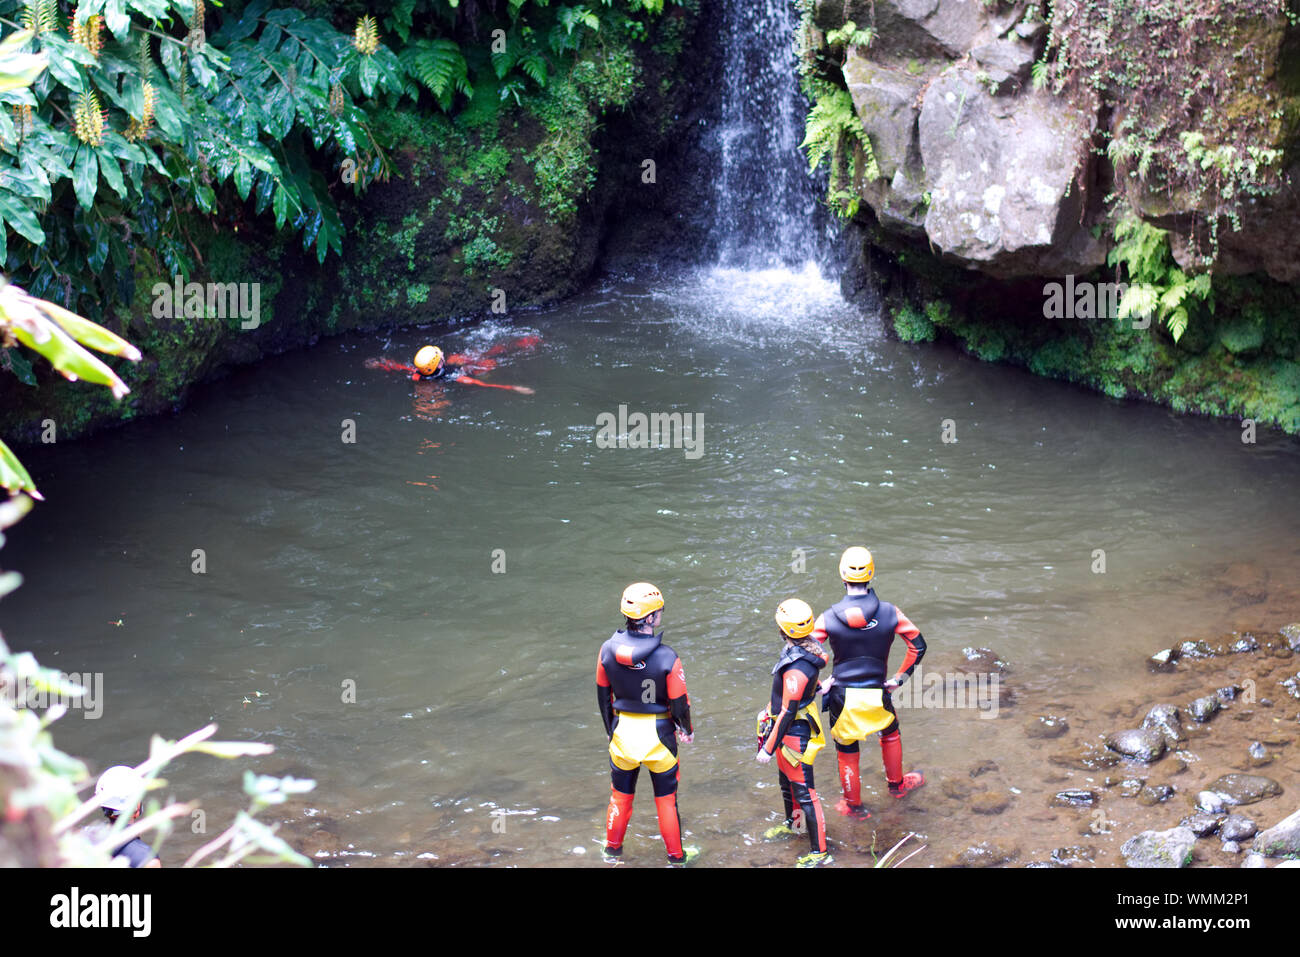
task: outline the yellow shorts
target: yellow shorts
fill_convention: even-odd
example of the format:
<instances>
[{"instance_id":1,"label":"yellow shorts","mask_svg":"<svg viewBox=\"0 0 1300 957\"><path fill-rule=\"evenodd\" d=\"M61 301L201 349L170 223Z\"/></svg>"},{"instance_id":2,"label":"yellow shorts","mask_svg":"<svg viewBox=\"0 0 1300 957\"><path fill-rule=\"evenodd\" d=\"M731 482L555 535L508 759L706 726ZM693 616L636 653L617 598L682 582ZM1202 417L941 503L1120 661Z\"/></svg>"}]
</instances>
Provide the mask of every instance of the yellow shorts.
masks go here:
<instances>
[{"instance_id":1,"label":"yellow shorts","mask_svg":"<svg viewBox=\"0 0 1300 957\"><path fill-rule=\"evenodd\" d=\"M616 767L624 771L631 771L644 764L651 772L658 773L670 770L677 765L678 759L664 744L658 736L657 721L668 716L663 714L644 714L619 712L616 726L609 747L610 758Z\"/></svg>"},{"instance_id":2,"label":"yellow shorts","mask_svg":"<svg viewBox=\"0 0 1300 957\"><path fill-rule=\"evenodd\" d=\"M831 730L832 737L840 744L851 744L887 727L895 720L895 716L883 706L883 689L846 688L844 708Z\"/></svg>"}]
</instances>

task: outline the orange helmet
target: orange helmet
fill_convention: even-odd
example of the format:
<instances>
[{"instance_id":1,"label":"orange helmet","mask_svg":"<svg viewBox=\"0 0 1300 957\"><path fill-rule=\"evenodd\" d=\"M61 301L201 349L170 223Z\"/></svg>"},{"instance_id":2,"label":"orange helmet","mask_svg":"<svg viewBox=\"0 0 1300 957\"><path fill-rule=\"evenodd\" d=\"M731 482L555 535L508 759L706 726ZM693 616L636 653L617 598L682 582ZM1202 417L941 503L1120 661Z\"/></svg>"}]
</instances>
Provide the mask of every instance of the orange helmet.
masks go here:
<instances>
[{"instance_id":1,"label":"orange helmet","mask_svg":"<svg viewBox=\"0 0 1300 957\"><path fill-rule=\"evenodd\" d=\"M641 582L630 585L624 590L620 604L620 612L626 617L632 620L638 621L645 618L654 612L664 607L664 599L658 588L652 584Z\"/></svg>"},{"instance_id":2,"label":"orange helmet","mask_svg":"<svg viewBox=\"0 0 1300 957\"><path fill-rule=\"evenodd\" d=\"M840 576L843 582L863 584L870 582L874 576L875 569L872 554L863 546L854 546L849 548L843 553L839 565Z\"/></svg>"},{"instance_id":3,"label":"orange helmet","mask_svg":"<svg viewBox=\"0 0 1300 957\"><path fill-rule=\"evenodd\" d=\"M414 365L422 375L435 375L444 362L444 354L438 346L427 345L418 350L414 358Z\"/></svg>"},{"instance_id":4,"label":"orange helmet","mask_svg":"<svg viewBox=\"0 0 1300 957\"><path fill-rule=\"evenodd\" d=\"M775 619L783 634L793 640L797 640L806 636L812 632L814 625L814 614L812 608L803 600L796 598L791 598L781 603L776 610Z\"/></svg>"}]
</instances>

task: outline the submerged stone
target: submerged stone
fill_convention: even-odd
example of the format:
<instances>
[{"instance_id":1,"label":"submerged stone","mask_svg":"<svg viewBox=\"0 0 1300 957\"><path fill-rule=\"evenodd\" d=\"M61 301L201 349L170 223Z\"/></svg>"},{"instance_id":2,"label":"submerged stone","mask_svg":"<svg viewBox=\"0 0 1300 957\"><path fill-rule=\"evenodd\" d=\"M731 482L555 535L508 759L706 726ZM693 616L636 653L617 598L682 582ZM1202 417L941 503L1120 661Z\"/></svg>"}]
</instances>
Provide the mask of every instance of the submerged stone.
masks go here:
<instances>
[{"instance_id":1,"label":"submerged stone","mask_svg":"<svg viewBox=\"0 0 1300 957\"><path fill-rule=\"evenodd\" d=\"M1231 773L1222 776L1207 787L1206 791L1220 797L1225 806L1234 806L1255 803L1264 799L1282 794L1283 790L1278 782L1268 777L1257 775Z\"/></svg>"},{"instance_id":2,"label":"submerged stone","mask_svg":"<svg viewBox=\"0 0 1300 957\"><path fill-rule=\"evenodd\" d=\"M1051 806L1066 807L1085 807L1094 805L1100 800L1099 795L1094 791L1083 789L1067 789L1055 794L1051 802Z\"/></svg>"},{"instance_id":3,"label":"submerged stone","mask_svg":"<svg viewBox=\"0 0 1300 957\"><path fill-rule=\"evenodd\" d=\"M1175 789L1172 785L1165 783L1159 783L1153 784L1149 783L1142 788L1137 797L1137 802L1144 806L1152 806L1169 800L1175 793Z\"/></svg>"},{"instance_id":4,"label":"submerged stone","mask_svg":"<svg viewBox=\"0 0 1300 957\"><path fill-rule=\"evenodd\" d=\"M949 860L949 867L976 868L993 867L1009 863L1019 856L1020 851L1019 846L1013 843L1005 843L998 841L985 841L954 854Z\"/></svg>"},{"instance_id":5,"label":"submerged stone","mask_svg":"<svg viewBox=\"0 0 1300 957\"><path fill-rule=\"evenodd\" d=\"M1142 723L1142 729L1154 729L1160 731L1164 737L1167 745L1173 747L1187 739L1183 731L1180 711L1176 706L1169 704L1157 704L1151 708Z\"/></svg>"},{"instance_id":6,"label":"submerged stone","mask_svg":"<svg viewBox=\"0 0 1300 957\"><path fill-rule=\"evenodd\" d=\"M1054 715L1044 715L1036 718L1027 723L1025 730L1027 737L1034 738L1050 739L1059 737L1068 731L1069 725L1066 718Z\"/></svg>"}]
</instances>

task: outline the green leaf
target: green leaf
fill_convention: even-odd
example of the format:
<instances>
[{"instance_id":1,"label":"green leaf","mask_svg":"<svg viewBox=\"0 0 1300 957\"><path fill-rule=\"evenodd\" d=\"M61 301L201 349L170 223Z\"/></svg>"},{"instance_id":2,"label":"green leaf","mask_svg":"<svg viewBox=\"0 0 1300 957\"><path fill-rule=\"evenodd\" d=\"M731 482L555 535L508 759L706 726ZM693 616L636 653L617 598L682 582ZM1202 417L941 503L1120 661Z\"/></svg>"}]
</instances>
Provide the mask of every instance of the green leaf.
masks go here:
<instances>
[{"instance_id":1,"label":"green leaf","mask_svg":"<svg viewBox=\"0 0 1300 957\"><path fill-rule=\"evenodd\" d=\"M22 491L40 497L28 472L14 454L2 440L0 440L0 486L11 492Z\"/></svg>"},{"instance_id":2,"label":"green leaf","mask_svg":"<svg viewBox=\"0 0 1300 957\"><path fill-rule=\"evenodd\" d=\"M280 184L275 190L273 201L273 209L276 221L277 229L282 228L287 214L288 208L287 193L284 185Z\"/></svg>"},{"instance_id":3,"label":"green leaf","mask_svg":"<svg viewBox=\"0 0 1300 957\"><path fill-rule=\"evenodd\" d=\"M371 56L362 57L359 73L359 81L362 93L368 98L372 96L375 84L379 77L379 70Z\"/></svg>"},{"instance_id":4,"label":"green leaf","mask_svg":"<svg viewBox=\"0 0 1300 957\"><path fill-rule=\"evenodd\" d=\"M19 350L15 348L5 350L5 355L11 370L19 381L28 386L35 386L37 383L30 360Z\"/></svg>"},{"instance_id":5,"label":"green leaf","mask_svg":"<svg viewBox=\"0 0 1300 957\"><path fill-rule=\"evenodd\" d=\"M126 198L126 188L120 168L116 160L101 149L98 154L99 162L99 170L103 175L105 180L114 191L122 198Z\"/></svg>"},{"instance_id":6,"label":"green leaf","mask_svg":"<svg viewBox=\"0 0 1300 957\"><path fill-rule=\"evenodd\" d=\"M126 10L125 0L107 0L105 8L105 23L118 40L124 42L128 41L131 27L130 18Z\"/></svg>"},{"instance_id":7,"label":"green leaf","mask_svg":"<svg viewBox=\"0 0 1300 957\"><path fill-rule=\"evenodd\" d=\"M249 197L252 181L252 175L249 161L241 157L234 171L234 180L237 192L241 199L246 201Z\"/></svg>"},{"instance_id":8,"label":"green leaf","mask_svg":"<svg viewBox=\"0 0 1300 957\"><path fill-rule=\"evenodd\" d=\"M84 144L78 151L77 156L73 169L73 181L74 189L78 202L83 209L90 209L94 202L98 183L98 164L95 152L90 146Z\"/></svg>"},{"instance_id":9,"label":"green leaf","mask_svg":"<svg viewBox=\"0 0 1300 957\"><path fill-rule=\"evenodd\" d=\"M38 245L45 242L45 234L34 212L16 197L7 193L0 193L0 213L8 224L28 241Z\"/></svg>"}]
</instances>

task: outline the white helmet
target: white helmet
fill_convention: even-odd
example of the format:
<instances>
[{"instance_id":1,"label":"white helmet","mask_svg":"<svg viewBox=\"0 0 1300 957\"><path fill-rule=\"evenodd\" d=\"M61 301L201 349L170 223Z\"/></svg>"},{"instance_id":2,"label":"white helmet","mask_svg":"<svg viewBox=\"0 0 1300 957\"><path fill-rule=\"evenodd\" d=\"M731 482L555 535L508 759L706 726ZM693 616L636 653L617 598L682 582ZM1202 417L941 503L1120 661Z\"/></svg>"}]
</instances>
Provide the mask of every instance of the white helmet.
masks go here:
<instances>
[{"instance_id":1,"label":"white helmet","mask_svg":"<svg viewBox=\"0 0 1300 957\"><path fill-rule=\"evenodd\" d=\"M115 766L107 769L98 780L95 792L100 801L100 806L120 814L129 805L139 801L143 787L143 782L140 776L133 768L125 766Z\"/></svg>"}]
</instances>

